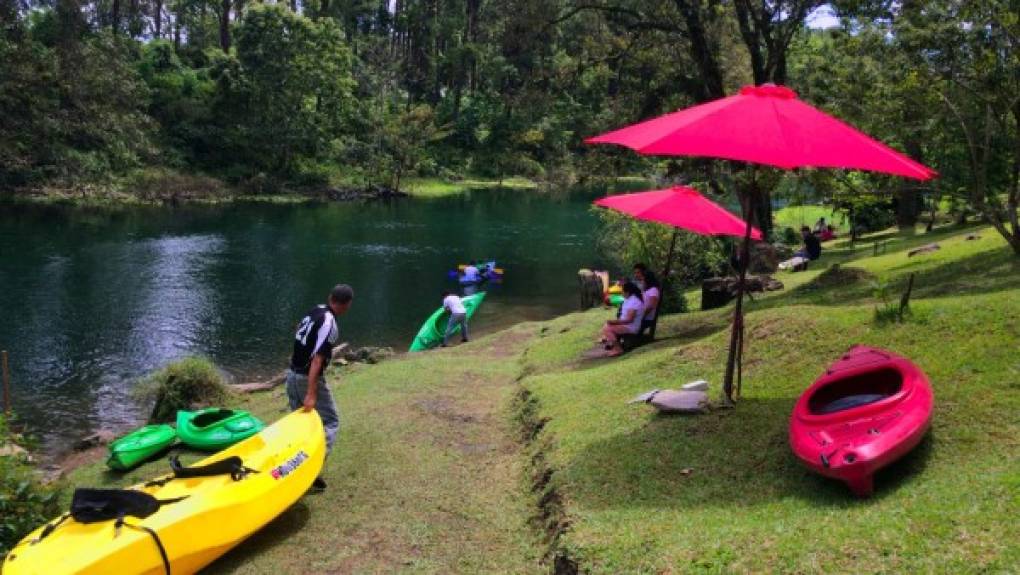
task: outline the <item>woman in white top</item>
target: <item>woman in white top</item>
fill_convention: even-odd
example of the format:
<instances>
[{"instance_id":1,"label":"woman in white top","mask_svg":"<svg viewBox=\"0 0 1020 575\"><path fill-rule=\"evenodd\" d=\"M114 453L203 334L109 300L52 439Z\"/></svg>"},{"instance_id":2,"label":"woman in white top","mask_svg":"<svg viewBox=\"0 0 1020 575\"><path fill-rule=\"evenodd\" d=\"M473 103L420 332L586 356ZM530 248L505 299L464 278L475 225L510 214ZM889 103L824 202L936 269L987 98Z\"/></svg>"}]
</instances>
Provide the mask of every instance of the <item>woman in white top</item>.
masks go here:
<instances>
[{"instance_id":1,"label":"woman in white top","mask_svg":"<svg viewBox=\"0 0 1020 575\"><path fill-rule=\"evenodd\" d=\"M606 342L607 356L615 356L621 354L623 350L619 342L618 334L637 334L640 330L644 312L644 304L641 291L635 283L627 281L622 287L625 298L622 304L619 318L608 320L602 330L602 336Z\"/></svg>"}]
</instances>

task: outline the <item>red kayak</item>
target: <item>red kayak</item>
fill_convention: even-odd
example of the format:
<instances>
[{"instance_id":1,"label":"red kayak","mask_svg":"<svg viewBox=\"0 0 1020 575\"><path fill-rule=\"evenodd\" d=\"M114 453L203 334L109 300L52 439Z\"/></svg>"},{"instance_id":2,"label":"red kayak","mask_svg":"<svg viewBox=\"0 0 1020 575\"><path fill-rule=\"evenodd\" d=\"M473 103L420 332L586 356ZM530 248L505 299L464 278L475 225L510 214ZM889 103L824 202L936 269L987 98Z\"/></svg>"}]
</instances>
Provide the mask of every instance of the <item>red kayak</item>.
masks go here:
<instances>
[{"instance_id":1,"label":"red kayak","mask_svg":"<svg viewBox=\"0 0 1020 575\"><path fill-rule=\"evenodd\" d=\"M853 346L800 396L792 413L789 436L792 450L811 469L822 475L844 481L857 496L866 497L873 492L873 476L876 471L903 456L919 443L930 426L933 407L933 395L927 376L915 365L906 359L884 350L862 346Z\"/></svg>"}]
</instances>

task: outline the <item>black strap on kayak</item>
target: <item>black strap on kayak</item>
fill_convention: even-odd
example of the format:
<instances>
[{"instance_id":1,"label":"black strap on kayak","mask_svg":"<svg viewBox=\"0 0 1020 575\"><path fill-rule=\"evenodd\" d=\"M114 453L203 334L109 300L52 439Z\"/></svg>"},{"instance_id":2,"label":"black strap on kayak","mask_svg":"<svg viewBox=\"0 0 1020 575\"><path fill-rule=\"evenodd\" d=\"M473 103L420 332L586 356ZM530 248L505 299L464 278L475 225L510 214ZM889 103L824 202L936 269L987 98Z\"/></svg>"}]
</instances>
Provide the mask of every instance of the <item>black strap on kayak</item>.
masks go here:
<instances>
[{"instance_id":1,"label":"black strap on kayak","mask_svg":"<svg viewBox=\"0 0 1020 575\"><path fill-rule=\"evenodd\" d=\"M115 524L115 538L119 533L120 528L125 526L139 531L143 531L149 534L155 543L157 547L161 557L166 575L171 575L171 567L166 550L155 530L144 526L126 523L123 516L120 516Z\"/></svg>"},{"instance_id":2,"label":"black strap on kayak","mask_svg":"<svg viewBox=\"0 0 1020 575\"><path fill-rule=\"evenodd\" d=\"M249 474L258 473L258 471L245 466L241 458L237 456L233 456L201 466L194 466L186 467L180 463L179 456L175 455L168 458L173 475L150 481L144 484L148 487L161 487L175 479L216 476L221 475L230 475L235 482L243 479Z\"/></svg>"}]
</instances>

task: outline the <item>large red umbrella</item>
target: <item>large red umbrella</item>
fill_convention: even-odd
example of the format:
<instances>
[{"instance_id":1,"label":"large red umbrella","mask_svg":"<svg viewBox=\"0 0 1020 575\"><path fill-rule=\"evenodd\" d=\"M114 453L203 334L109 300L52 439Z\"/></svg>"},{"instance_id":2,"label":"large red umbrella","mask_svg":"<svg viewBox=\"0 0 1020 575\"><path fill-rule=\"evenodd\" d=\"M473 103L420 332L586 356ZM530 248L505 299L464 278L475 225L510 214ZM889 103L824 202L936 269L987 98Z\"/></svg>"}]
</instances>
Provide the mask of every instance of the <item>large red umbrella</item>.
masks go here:
<instances>
[{"instance_id":1,"label":"large red umbrella","mask_svg":"<svg viewBox=\"0 0 1020 575\"><path fill-rule=\"evenodd\" d=\"M746 223L721 206L705 197L693 188L677 186L669 189L609 196L595 201L595 205L616 210L642 220L660 223L687 230L704 235L726 235L740 237L744 236L746 229ZM762 233L753 227L751 237L756 240L762 240Z\"/></svg>"},{"instance_id":2,"label":"large red umbrella","mask_svg":"<svg viewBox=\"0 0 1020 575\"><path fill-rule=\"evenodd\" d=\"M619 144L646 155L684 155L720 158L768 165L784 169L807 167L841 168L873 171L924 180L934 177L936 172L831 116L798 99L794 91L786 87L765 85L756 87L746 85L738 94L672 113L587 139L590 144Z\"/></svg>"},{"instance_id":3,"label":"large red umbrella","mask_svg":"<svg viewBox=\"0 0 1020 575\"><path fill-rule=\"evenodd\" d=\"M623 145L643 154L712 157L768 165L786 169L805 167L843 168L880 172L922 180L935 178L936 172L798 99L795 92L783 86L742 87L739 94L699 105L588 139L586 143L599 144L606 143ZM745 239L740 260L740 274L724 386L726 397L731 399L734 367L739 370L739 358L743 343L742 302L751 235L749 207L756 191L752 186L750 199L744 202Z\"/></svg>"}]
</instances>

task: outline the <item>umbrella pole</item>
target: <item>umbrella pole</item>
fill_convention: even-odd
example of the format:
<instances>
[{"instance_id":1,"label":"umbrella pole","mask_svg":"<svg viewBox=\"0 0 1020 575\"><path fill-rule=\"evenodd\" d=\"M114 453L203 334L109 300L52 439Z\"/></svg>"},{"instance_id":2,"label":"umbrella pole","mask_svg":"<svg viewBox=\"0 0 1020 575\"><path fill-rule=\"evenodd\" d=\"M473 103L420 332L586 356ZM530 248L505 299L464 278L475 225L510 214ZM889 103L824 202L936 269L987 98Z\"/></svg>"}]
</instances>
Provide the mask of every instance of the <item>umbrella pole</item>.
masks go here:
<instances>
[{"instance_id":1,"label":"umbrella pole","mask_svg":"<svg viewBox=\"0 0 1020 575\"><path fill-rule=\"evenodd\" d=\"M735 308L723 386L724 399L732 405L734 398L734 370L741 371L740 366L743 343L743 312L742 308L746 276L750 255L750 246L752 226L749 210L754 194L754 185L752 184L751 192L743 201L742 210L746 226L739 261L739 273ZM741 378L742 373L736 377Z\"/></svg>"},{"instance_id":2,"label":"umbrella pole","mask_svg":"<svg viewBox=\"0 0 1020 575\"><path fill-rule=\"evenodd\" d=\"M669 275L671 271L672 264L674 257L675 247L679 230L674 227L670 246L661 278L661 291L660 300L658 305L658 309L665 309L663 304L667 296L669 284ZM654 338L654 333L651 334Z\"/></svg>"}]
</instances>

